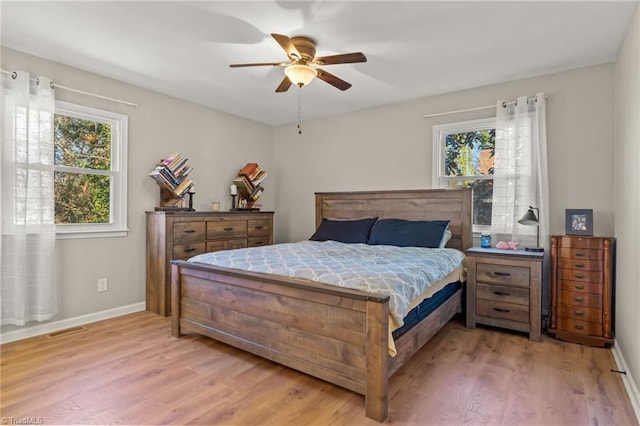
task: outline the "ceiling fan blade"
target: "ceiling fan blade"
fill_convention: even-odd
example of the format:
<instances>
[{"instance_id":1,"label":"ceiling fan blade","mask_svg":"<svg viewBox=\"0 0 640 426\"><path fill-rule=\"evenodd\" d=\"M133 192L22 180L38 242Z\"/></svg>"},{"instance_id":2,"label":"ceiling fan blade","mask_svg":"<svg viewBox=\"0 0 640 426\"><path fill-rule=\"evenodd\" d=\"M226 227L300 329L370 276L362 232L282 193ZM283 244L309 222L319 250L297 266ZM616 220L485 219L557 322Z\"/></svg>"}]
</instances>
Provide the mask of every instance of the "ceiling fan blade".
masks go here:
<instances>
[{"instance_id":1,"label":"ceiling fan blade","mask_svg":"<svg viewBox=\"0 0 640 426\"><path fill-rule=\"evenodd\" d=\"M313 62L319 65L327 65L349 63L353 63L366 62L367 60L366 56L360 52L353 52L351 53L333 55L321 57L316 57Z\"/></svg>"},{"instance_id":2,"label":"ceiling fan blade","mask_svg":"<svg viewBox=\"0 0 640 426\"><path fill-rule=\"evenodd\" d=\"M317 68L317 77L322 80L343 91L348 89L353 85L341 79L336 76L325 71Z\"/></svg>"},{"instance_id":3,"label":"ceiling fan blade","mask_svg":"<svg viewBox=\"0 0 640 426\"><path fill-rule=\"evenodd\" d=\"M285 35L274 33L270 34L276 41L285 51L290 59L301 59L302 56L289 37Z\"/></svg>"},{"instance_id":4,"label":"ceiling fan blade","mask_svg":"<svg viewBox=\"0 0 640 426\"><path fill-rule=\"evenodd\" d=\"M268 66L284 66L289 64L285 62L270 62L268 63L254 63L236 64L232 64L228 65L232 68L243 67Z\"/></svg>"},{"instance_id":5,"label":"ceiling fan blade","mask_svg":"<svg viewBox=\"0 0 640 426\"><path fill-rule=\"evenodd\" d=\"M286 92L292 84L288 77L286 75L282 81L281 81L280 85L276 88L276 92Z\"/></svg>"}]
</instances>

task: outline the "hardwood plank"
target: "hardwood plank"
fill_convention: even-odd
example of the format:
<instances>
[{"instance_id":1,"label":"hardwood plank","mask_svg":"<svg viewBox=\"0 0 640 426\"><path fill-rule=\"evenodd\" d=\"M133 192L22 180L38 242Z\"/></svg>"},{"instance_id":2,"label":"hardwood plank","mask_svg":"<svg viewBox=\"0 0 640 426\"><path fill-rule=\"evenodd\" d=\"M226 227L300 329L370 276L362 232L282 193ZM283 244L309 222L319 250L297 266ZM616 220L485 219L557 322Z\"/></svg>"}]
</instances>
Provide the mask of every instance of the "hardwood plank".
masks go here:
<instances>
[{"instance_id":1,"label":"hardwood plank","mask_svg":"<svg viewBox=\"0 0 640 426\"><path fill-rule=\"evenodd\" d=\"M85 332L52 339L43 336L1 345L0 393L2 418L41 417L46 424L174 424L373 425L378 423L365 417L363 396L199 335L186 335L179 339L170 336L170 319L146 311L88 325ZM639 425L619 374L610 371L615 365L609 349L577 345L543 336L540 343L529 342L527 335L483 326L466 330L459 317L449 323L395 374L389 382L389 416L385 423L401 425L581 425Z\"/></svg>"}]
</instances>

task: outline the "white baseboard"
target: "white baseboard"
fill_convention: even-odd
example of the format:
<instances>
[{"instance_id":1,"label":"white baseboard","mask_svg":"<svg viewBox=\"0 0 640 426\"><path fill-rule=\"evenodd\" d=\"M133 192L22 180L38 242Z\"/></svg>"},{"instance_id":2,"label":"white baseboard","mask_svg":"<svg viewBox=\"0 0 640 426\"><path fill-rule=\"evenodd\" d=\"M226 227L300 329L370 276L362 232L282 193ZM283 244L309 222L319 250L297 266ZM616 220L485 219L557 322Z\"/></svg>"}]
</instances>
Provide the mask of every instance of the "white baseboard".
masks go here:
<instances>
[{"instance_id":1,"label":"white baseboard","mask_svg":"<svg viewBox=\"0 0 640 426\"><path fill-rule=\"evenodd\" d=\"M623 382L628 394L638 422L640 423L640 393L634 379L631 375L628 367L620 349L619 343L615 339L612 351L618 370L626 372L626 374L621 374Z\"/></svg>"},{"instance_id":2,"label":"white baseboard","mask_svg":"<svg viewBox=\"0 0 640 426\"><path fill-rule=\"evenodd\" d=\"M53 332L83 325L90 323L120 316L145 310L146 306L145 302L141 302L133 304L98 312L62 320L49 322L6 332L0 334L0 343L7 343Z\"/></svg>"}]
</instances>

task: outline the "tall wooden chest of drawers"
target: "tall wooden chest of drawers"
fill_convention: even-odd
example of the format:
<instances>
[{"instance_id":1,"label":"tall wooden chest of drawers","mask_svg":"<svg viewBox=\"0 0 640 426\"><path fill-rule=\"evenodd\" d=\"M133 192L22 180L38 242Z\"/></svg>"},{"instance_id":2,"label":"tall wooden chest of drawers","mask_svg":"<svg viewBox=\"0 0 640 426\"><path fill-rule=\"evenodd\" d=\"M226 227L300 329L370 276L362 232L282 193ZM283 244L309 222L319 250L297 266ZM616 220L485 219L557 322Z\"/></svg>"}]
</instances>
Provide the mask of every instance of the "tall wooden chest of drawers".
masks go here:
<instances>
[{"instance_id":1,"label":"tall wooden chest of drawers","mask_svg":"<svg viewBox=\"0 0 640 426\"><path fill-rule=\"evenodd\" d=\"M613 343L613 310L614 306L613 295L615 271L615 239L602 237L574 236L561 235L551 237L551 313L549 334L563 340L595 346L606 346Z\"/></svg>"},{"instance_id":2,"label":"tall wooden chest of drawers","mask_svg":"<svg viewBox=\"0 0 640 426\"><path fill-rule=\"evenodd\" d=\"M466 307L466 326L474 329L477 323L520 331L528 333L530 340L538 342L541 340L541 296L543 252L530 252L522 250L504 250L473 247L467 250L468 264Z\"/></svg>"},{"instance_id":3,"label":"tall wooden chest of drawers","mask_svg":"<svg viewBox=\"0 0 640 426\"><path fill-rule=\"evenodd\" d=\"M155 211L146 213L146 309L164 316L171 315L171 260L187 259L200 253L230 249L268 245L273 244L273 212L188 212Z\"/></svg>"}]
</instances>

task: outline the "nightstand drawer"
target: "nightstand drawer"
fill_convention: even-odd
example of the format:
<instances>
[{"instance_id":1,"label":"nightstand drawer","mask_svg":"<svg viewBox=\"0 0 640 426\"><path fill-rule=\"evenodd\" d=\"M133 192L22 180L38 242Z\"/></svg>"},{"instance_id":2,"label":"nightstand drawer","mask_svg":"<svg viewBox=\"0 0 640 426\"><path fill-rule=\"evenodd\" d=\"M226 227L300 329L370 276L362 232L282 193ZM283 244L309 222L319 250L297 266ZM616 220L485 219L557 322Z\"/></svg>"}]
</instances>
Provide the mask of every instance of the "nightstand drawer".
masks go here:
<instances>
[{"instance_id":1,"label":"nightstand drawer","mask_svg":"<svg viewBox=\"0 0 640 426\"><path fill-rule=\"evenodd\" d=\"M561 330L573 333L584 335L601 336L603 327L601 322L593 322L577 320L559 317L558 320L558 329Z\"/></svg>"},{"instance_id":2,"label":"nightstand drawer","mask_svg":"<svg viewBox=\"0 0 640 426\"><path fill-rule=\"evenodd\" d=\"M492 300L529 306L529 288L482 284L484 283L478 283L476 287L477 293L476 297L479 299L483 299Z\"/></svg>"},{"instance_id":3,"label":"nightstand drawer","mask_svg":"<svg viewBox=\"0 0 640 426\"><path fill-rule=\"evenodd\" d=\"M205 252L205 242L200 242L198 243L177 244L173 245L172 254L172 259L187 259L191 257Z\"/></svg>"},{"instance_id":4,"label":"nightstand drawer","mask_svg":"<svg viewBox=\"0 0 640 426\"><path fill-rule=\"evenodd\" d=\"M564 291L560 290L559 293L559 304L568 305L600 308L602 305L602 297L600 294L584 293Z\"/></svg>"},{"instance_id":5,"label":"nightstand drawer","mask_svg":"<svg viewBox=\"0 0 640 426\"><path fill-rule=\"evenodd\" d=\"M482 317L482 316L528 323L529 321L529 306L511 303L506 303L493 300L477 299L477 315Z\"/></svg>"},{"instance_id":6,"label":"nightstand drawer","mask_svg":"<svg viewBox=\"0 0 640 426\"><path fill-rule=\"evenodd\" d=\"M201 241L205 239L205 222L201 221L196 222L181 222L173 224L173 242L178 243L192 241Z\"/></svg>"},{"instance_id":7,"label":"nightstand drawer","mask_svg":"<svg viewBox=\"0 0 640 426\"><path fill-rule=\"evenodd\" d=\"M506 284L524 287L529 287L530 273L530 269L526 267L503 265L484 263L477 263L476 272L476 278L477 282L493 283L500 284Z\"/></svg>"}]
</instances>

